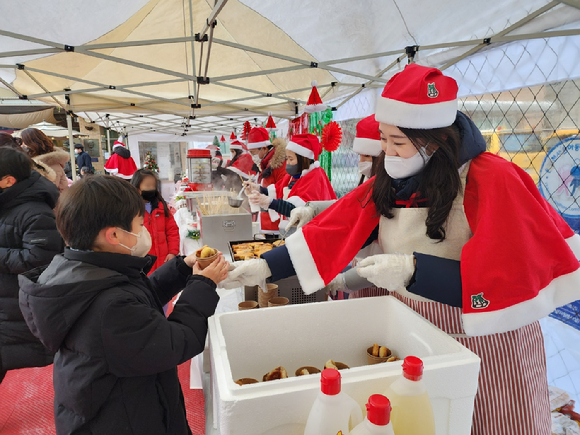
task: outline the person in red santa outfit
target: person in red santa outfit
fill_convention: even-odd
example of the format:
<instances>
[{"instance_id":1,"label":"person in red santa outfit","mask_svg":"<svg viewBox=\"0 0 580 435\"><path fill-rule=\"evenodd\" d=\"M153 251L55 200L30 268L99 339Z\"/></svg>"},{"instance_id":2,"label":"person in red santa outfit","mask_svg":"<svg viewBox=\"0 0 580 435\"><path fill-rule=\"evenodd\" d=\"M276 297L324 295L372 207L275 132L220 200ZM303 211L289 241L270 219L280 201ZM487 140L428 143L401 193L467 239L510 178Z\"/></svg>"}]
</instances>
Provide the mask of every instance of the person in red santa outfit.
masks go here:
<instances>
[{"instance_id":1,"label":"person in red santa outfit","mask_svg":"<svg viewBox=\"0 0 580 435\"><path fill-rule=\"evenodd\" d=\"M285 245L262 255L262 259L237 262L223 287L257 284L265 279L277 280L295 273L305 293L317 291L336 278L368 240L378 239L383 253L371 256L361 262L355 272L400 300L481 357L481 368L472 424L472 435L534 434L551 435L551 425L543 337L538 321L558 307L580 298L580 239L541 195L530 176L513 163L485 151L485 140L471 120L457 109L457 83L436 69L412 64L390 79L377 103L376 118L380 123L383 156L376 176L347 195L288 238Z\"/></svg>"},{"instance_id":2,"label":"person in red santa outfit","mask_svg":"<svg viewBox=\"0 0 580 435\"><path fill-rule=\"evenodd\" d=\"M246 146L241 142L235 139L230 145L232 156L231 160L227 164L225 168L239 175L246 180L250 179L252 176L256 175L256 168Z\"/></svg>"},{"instance_id":3,"label":"person in red santa outfit","mask_svg":"<svg viewBox=\"0 0 580 435\"><path fill-rule=\"evenodd\" d=\"M137 167L132 157L130 152L121 141L115 141L113 148L113 153L106 163L104 167L109 174L129 181L137 170Z\"/></svg>"},{"instance_id":4,"label":"person in red santa outfit","mask_svg":"<svg viewBox=\"0 0 580 435\"><path fill-rule=\"evenodd\" d=\"M264 210L269 210L271 222L278 222L279 229L284 230L291 212L294 208L303 206L309 201L323 201L336 199L335 193L326 174L317 160L322 150L320 143L316 135L310 134L294 135L286 147L286 176L274 185L270 185L266 188L261 186L260 191L253 191L249 197L250 203L259 205Z\"/></svg>"},{"instance_id":5,"label":"person in red santa outfit","mask_svg":"<svg viewBox=\"0 0 580 435\"><path fill-rule=\"evenodd\" d=\"M257 183L247 182L251 189L259 191L259 187L267 187L275 184L280 181L287 175L286 170L286 141L281 138L276 138L270 143L268 131L262 127L254 127L250 132L247 146L251 154L255 164L261 169ZM278 227L279 221L272 222L269 212L260 212L260 231L264 234L279 234Z\"/></svg>"}]
</instances>

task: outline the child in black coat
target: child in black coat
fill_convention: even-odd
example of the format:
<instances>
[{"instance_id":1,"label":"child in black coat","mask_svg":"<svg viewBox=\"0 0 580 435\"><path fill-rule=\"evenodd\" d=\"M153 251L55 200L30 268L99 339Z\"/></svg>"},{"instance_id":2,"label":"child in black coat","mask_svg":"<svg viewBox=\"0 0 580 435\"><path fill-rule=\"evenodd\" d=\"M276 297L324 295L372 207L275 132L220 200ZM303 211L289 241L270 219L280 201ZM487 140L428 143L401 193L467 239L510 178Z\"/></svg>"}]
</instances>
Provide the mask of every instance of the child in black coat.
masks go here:
<instances>
[{"instance_id":1,"label":"child in black coat","mask_svg":"<svg viewBox=\"0 0 580 435\"><path fill-rule=\"evenodd\" d=\"M150 236L143 224L144 203L136 188L120 179L109 176L92 176L75 183L63 197L57 209L57 225L68 246L63 255L57 256L45 271L20 277L20 306L31 329L49 349L57 352L54 365L55 421L58 434L82 433L103 434L189 434L183 397L177 374L177 366L203 351L207 332L207 319L214 314L218 299L215 286L228 275L228 263L221 257L202 271L195 262L195 256L177 257L161 266L148 278L145 271L153 262L146 256L151 246ZM182 293L171 315L166 319L162 308L183 288Z\"/></svg>"}]
</instances>

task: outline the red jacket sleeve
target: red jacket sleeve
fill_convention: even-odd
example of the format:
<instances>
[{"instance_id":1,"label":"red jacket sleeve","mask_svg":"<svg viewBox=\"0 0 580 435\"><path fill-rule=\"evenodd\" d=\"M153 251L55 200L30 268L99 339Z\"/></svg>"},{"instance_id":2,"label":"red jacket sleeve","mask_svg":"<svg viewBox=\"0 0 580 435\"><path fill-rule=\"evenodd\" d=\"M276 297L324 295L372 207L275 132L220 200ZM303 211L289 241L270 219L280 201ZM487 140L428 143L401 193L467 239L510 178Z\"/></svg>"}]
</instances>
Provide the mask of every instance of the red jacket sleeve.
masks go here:
<instances>
[{"instance_id":1,"label":"red jacket sleeve","mask_svg":"<svg viewBox=\"0 0 580 435\"><path fill-rule=\"evenodd\" d=\"M168 253L178 256L180 252L180 240L179 229L175 221L173 216L170 214L165 217L165 229L168 248Z\"/></svg>"}]
</instances>

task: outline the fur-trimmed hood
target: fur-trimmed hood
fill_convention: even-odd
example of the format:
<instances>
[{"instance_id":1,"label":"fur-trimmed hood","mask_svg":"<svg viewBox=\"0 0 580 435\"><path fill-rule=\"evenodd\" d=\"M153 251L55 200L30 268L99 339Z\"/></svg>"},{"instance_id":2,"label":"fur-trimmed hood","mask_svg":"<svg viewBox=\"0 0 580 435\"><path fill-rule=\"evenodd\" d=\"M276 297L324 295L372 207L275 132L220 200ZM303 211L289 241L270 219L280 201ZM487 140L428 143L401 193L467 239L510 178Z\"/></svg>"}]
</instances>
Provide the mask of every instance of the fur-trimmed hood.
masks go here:
<instances>
[{"instance_id":1,"label":"fur-trimmed hood","mask_svg":"<svg viewBox=\"0 0 580 435\"><path fill-rule=\"evenodd\" d=\"M38 159L39 156L32 158L35 167L33 169L40 173L41 175L50 181L54 183L56 181L57 175L55 171L49 166Z\"/></svg>"},{"instance_id":2,"label":"fur-trimmed hood","mask_svg":"<svg viewBox=\"0 0 580 435\"><path fill-rule=\"evenodd\" d=\"M45 164L50 166L52 165L59 164L63 167L66 162L70 161L70 155L65 151L55 147L54 151L44 154L36 156L33 159L37 162L41 162Z\"/></svg>"},{"instance_id":3,"label":"fur-trimmed hood","mask_svg":"<svg viewBox=\"0 0 580 435\"><path fill-rule=\"evenodd\" d=\"M282 138L275 138L272 142L275 151L269 163L272 169L276 169L282 166L285 161L286 157L285 153L286 147L286 141Z\"/></svg>"}]
</instances>

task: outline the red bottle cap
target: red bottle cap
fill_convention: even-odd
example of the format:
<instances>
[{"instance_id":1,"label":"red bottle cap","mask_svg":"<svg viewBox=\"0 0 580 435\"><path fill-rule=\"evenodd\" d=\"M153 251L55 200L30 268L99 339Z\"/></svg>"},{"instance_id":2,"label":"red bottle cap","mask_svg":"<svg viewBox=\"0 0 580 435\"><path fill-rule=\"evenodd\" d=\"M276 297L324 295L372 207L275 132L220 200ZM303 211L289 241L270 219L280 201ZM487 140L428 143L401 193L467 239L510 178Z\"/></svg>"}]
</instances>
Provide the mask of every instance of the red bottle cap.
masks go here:
<instances>
[{"instance_id":1,"label":"red bottle cap","mask_svg":"<svg viewBox=\"0 0 580 435\"><path fill-rule=\"evenodd\" d=\"M367 418L372 424L380 426L384 426L389 424L391 411L392 410L390 402L388 398L382 395L376 394L369 397L368 402L366 405L367 413Z\"/></svg>"},{"instance_id":2,"label":"red bottle cap","mask_svg":"<svg viewBox=\"0 0 580 435\"><path fill-rule=\"evenodd\" d=\"M423 371L423 364L422 360L413 356L409 356L404 359L403 368L403 373L404 377L410 380L414 381L418 381L422 379Z\"/></svg>"},{"instance_id":3,"label":"red bottle cap","mask_svg":"<svg viewBox=\"0 0 580 435\"><path fill-rule=\"evenodd\" d=\"M321 376L321 390L323 394L328 395L338 395L341 391L341 376L338 370L332 369L323 369Z\"/></svg>"}]
</instances>

